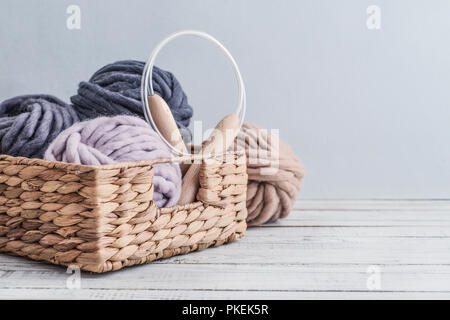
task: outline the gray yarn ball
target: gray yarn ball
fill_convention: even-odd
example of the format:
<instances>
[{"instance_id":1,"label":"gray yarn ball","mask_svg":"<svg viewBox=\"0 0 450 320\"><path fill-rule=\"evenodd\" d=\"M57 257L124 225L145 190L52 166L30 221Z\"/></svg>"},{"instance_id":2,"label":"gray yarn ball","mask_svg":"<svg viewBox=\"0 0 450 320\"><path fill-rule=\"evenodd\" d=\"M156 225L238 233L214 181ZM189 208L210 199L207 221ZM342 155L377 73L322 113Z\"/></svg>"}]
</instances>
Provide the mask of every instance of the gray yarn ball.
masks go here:
<instances>
[{"instance_id":1,"label":"gray yarn ball","mask_svg":"<svg viewBox=\"0 0 450 320\"><path fill-rule=\"evenodd\" d=\"M79 118L71 106L51 95L23 95L3 101L0 105L0 153L15 156L21 156L31 158L42 158L44 153L48 146L59 133L69 127L74 123L79 121Z\"/></svg>"},{"instance_id":2,"label":"gray yarn ball","mask_svg":"<svg viewBox=\"0 0 450 320\"><path fill-rule=\"evenodd\" d=\"M144 69L145 63L140 61L130 60L125 60L106 65L94 73L89 81L84 81L79 84L77 95L72 96L71 100L77 113L82 120L95 118L99 116L130 115L137 116L144 119L141 98L141 78ZM155 66L152 73L153 79L152 83L155 93L161 96L167 103L182 134L185 139L190 140L191 133L188 128L190 120L193 114L193 108L188 104L187 97L179 82L172 73L161 69Z\"/></svg>"}]
</instances>

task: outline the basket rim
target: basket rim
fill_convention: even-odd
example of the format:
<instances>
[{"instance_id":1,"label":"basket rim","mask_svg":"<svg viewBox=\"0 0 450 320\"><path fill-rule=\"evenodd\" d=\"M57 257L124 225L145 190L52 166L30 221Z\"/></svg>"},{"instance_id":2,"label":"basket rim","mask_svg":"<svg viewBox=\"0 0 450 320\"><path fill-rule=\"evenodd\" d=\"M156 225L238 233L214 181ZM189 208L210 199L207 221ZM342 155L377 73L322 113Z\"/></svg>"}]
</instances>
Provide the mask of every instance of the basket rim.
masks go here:
<instances>
[{"instance_id":1,"label":"basket rim","mask_svg":"<svg viewBox=\"0 0 450 320\"><path fill-rule=\"evenodd\" d=\"M43 166L49 168L55 168L62 169L85 172L96 170L101 170L131 168L136 167L151 166L155 164L189 161L195 161L209 159L214 159L214 156L209 155L205 156L201 154L196 154L189 156L181 156L183 157L176 156L169 158L161 158L150 160L144 160L128 162L123 162L101 165L89 165L70 163L59 161L53 161L36 158L30 158L18 156L13 156L4 154L0 154L0 161L5 160L18 165L30 165ZM222 155L231 156L229 155L237 156L243 156L245 152L239 151L230 151Z\"/></svg>"}]
</instances>

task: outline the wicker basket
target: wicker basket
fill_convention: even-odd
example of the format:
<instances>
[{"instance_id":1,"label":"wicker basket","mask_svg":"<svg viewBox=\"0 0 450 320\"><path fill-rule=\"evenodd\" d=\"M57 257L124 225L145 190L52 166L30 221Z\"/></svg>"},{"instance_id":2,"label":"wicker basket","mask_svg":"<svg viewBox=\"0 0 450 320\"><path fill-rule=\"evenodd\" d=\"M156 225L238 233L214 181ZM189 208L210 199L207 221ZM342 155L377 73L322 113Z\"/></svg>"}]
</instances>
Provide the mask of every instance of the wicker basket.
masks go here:
<instances>
[{"instance_id":1,"label":"wicker basket","mask_svg":"<svg viewBox=\"0 0 450 320\"><path fill-rule=\"evenodd\" d=\"M171 159L125 163L100 166L88 166L0 155L0 251L65 266L75 266L87 271L102 272L117 270L125 266L140 264L230 242L245 235L247 214L245 199L247 183L245 156L236 154L222 161L214 160L203 160L200 177L200 189L197 195L197 202L182 206L157 209L153 201L153 164L175 161Z\"/></svg>"}]
</instances>

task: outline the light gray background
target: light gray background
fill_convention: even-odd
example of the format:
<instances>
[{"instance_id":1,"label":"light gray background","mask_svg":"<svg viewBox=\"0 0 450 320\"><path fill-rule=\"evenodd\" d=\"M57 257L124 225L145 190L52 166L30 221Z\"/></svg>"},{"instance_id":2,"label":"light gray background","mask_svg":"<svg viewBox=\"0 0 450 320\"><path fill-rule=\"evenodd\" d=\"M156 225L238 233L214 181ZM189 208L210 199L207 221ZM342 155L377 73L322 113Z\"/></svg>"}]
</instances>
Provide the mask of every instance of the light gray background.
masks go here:
<instances>
[{"instance_id":1,"label":"light gray background","mask_svg":"<svg viewBox=\"0 0 450 320\"><path fill-rule=\"evenodd\" d=\"M448 36L450 32L450 1L332 1L271 1L267 0L201 1L96 0L48 1L2 0L0 4L0 100L25 93L50 93L67 100L76 92L77 82L86 79L101 66L120 59L145 59L159 40L169 33L188 28L203 30L215 36L226 45L236 58L245 79L248 93L248 121L267 128L279 128L282 139L290 143L308 169L301 197L309 198L448 198L450 187L450 48ZM236 86L229 64L213 46L196 39L183 39L165 48L157 64L174 72L181 82L195 110L195 118L205 120L210 127L222 116L236 107ZM79 4L82 12L81 30L67 30L66 25L66 7L71 4ZM368 30L366 26L366 7L376 3L381 9L381 30Z\"/></svg>"}]
</instances>

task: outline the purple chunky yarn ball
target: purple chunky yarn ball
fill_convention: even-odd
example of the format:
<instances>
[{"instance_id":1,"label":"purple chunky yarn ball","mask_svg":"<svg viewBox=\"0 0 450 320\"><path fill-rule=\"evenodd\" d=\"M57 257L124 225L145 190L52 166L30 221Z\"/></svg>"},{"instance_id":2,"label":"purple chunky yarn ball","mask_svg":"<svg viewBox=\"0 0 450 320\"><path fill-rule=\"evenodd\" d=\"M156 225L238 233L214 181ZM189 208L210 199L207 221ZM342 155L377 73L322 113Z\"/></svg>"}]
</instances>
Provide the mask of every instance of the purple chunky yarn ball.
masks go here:
<instances>
[{"instance_id":1,"label":"purple chunky yarn ball","mask_svg":"<svg viewBox=\"0 0 450 320\"><path fill-rule=\"evenodd\" d=\"M97 165L155 159L171 157L171 152L155 131L143 120L132 116L131 116L117 116L113 117L101 117L86 121L77 123L60 133L50 145L44 154L44 158L51 161L59 161L89 165ZM158 207L167 207L176 205L180 196L182 177L179 165L175 163L154 164L154 201Z\"/></svg>"}]
</instances>

